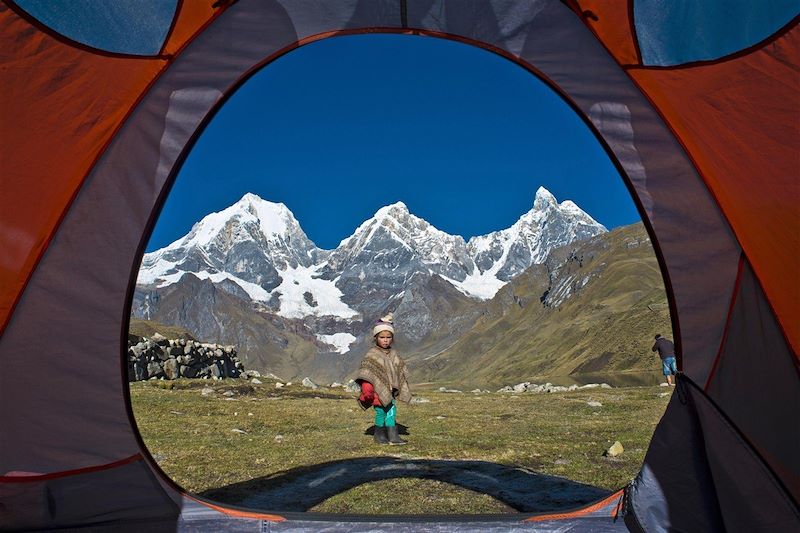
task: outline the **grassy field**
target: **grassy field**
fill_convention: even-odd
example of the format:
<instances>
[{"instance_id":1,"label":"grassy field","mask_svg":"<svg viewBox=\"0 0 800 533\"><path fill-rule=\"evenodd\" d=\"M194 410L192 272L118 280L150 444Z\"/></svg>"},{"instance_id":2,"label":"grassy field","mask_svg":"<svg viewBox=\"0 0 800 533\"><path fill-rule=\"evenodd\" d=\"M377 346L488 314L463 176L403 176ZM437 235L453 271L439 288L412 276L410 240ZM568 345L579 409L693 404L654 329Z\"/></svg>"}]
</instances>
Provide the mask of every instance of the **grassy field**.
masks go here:
<instances>
[{"instance_id":1,"label":"grassy field","mask_svg":"<svg viewBox=\"0 0 800 533\"><path fill-rule=\"evenodd\" d=\"M406 447L376 446L366 431L372 426L372 413L358 409L353 395L340 388L312 390L297 384L278 389L269 379L262 384L252 384L242 380L191 380L132 382L131 396L138 428L150 452L167 474L186 490L235 505L248 495L241 493L249 480L265 479L329 461L371 457L491 462L569 479L581 483L612 490L622 487L637 474L655 427L670 399L664 387L598 388L547 394L447 393L417 388L414 394L430 401L399 406L398 423L408 427ZM516 510L491 497L435 480L404 478L370 483L352 488L315 506L309 511L366 514L398 513L402 514L509 513ZM618 439L626 449L619 457L603 457L603 452Z\"/></svg>"}]
</instances>

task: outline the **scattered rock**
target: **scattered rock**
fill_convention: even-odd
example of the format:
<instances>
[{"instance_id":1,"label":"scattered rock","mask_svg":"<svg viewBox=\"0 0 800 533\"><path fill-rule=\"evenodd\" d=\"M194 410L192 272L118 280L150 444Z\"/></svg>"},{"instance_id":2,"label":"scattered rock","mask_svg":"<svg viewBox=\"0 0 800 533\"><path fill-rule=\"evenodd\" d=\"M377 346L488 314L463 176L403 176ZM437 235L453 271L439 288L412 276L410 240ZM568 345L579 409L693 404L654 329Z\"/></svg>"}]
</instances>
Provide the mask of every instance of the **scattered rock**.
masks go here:
<instances>
[{"instance_id":1,"label":"scattered rock","mask_svg":"<svg viewBox=\"0 0 800 533\"><path fill-rule=\"evenodd\" d=\"M588 401L587 404L588 406L593 407L601 407L604 405L600 402L596 401Z\"/></svg>"},{"instance_id":2,"label":"scattered rock","mask_svg":"<svg viewBox=\"0 0 800 533\"><path fill-rule=\"evenodd\" d=\"M280 382L276 382L274 386L279 389L284 387L285 385L284 383Z\"/></svg>"},{"instance_id":3,"label":"scattered rock","mask_svg":"<svg viewBox=\"0 0 800 533\"><path fill-rule=\"evenodd\" d=\"M229 390L230 391L225 391L223 394L224 396L229 397L234 396L235 394L234 392Z\"/></svg>"},{"instance_id":4,"label":"scattered rock","mask_svg":"<svg viewBox=\"0 0 800 533\"><path fill-rule=\"evenodd\" d=\"M614 457L618 456L624 452L624 447L619 441L615 441L613 445L609 449L605 451L603 455L609 457Z\"/></svg>"},{"instance_id":5,"label":"scattered rock","mask_svg":"<svg viewBox=\"0 0 800 533\"><path fill-rule=\"evenodd\" d=\"M262 384L262 381L261 381L255 377L251 379L251 383L256 384Z\"/></svg>"},{"instance_id":6,"label":"scattered rock","mask_svg":"<svg viewBox=\"0 0 800 533\"><path fill-rule=\"evenodd\" d=\"M236 428L235 428L230 431L241 434L247 434L247 432L243 430Z\"/></svg>"},{"instance_id":7,"label":"scattered rock","mask_svg":"<svg viewBox=\"0 0 800 533\"><path fill-rule=\"evenodd\" d=\"M319 388L319 386L306 376L302 381L303 386L308 388L315 389Z\"/></svg>"},{"instance_id":8,"label":"scattered rock","mask_svg":"<svg viewBox=\"0 0 800 533\"><path fill-rule=\"evenodd\" d=\"M344 387L344 385L340 383L336 382L330 384L330 388L335 388Z\"/></svg>"},{"instance_id":9,"label":"scattered rock","mask_svg":"<svg viewBox=\"0 0 800 533\"><path fill-rule=\"evenodd\" d=\"M413 396L410 403L415 404L426 403L430 403L430 400L426 398L417 396Z\"/></svg>"},{"instance_id":10,"label":"scattered rock","mask_svg":"<svg viewBox=\"0 0 800 533\"><path fill-rule=\"evenodd\" d=\"M448 393L463 393L463 391L455 389L448 389L445 387L441 387L437 390L439 390L439 392Z\"/></svg>"},{"instance_id":11,"label":"scattered rock","mask_svg":"<svg viewBox=\"0 0 800 533\"><path fill-rule=\"evenodd\" d=\"M207 396L213 394L215 390L209 387L204 387L201 391L201 393L203 396Z\"/></svg>"},{"instance_id":12,"label":"scattered rock","mask_svg":"<svg viewBox=\"0 0 800 533\"><path fill-rule=\"evenodd\" d=\"M667 383L660 383L659 386L662 387L669 387L669 384Z\"/></svg>"},{"instance_id":13,"label":"scattered rock","mask_svg":"<svg viewBox=\"0 0 800 533\"><path fill-rule=\"evenodd\" d=\"M554 460L554 464L559 465L565 465L569 464L569 461L561 458Z\"/></svg>"},{"instance_id":14,"label":"scattered rock","mask_svg":"<svg viewBox=\"0 0 800 533\"><path fill-rule=\"evenodd\" d=\"M448 417L441 415L439 415L435 417L436 419L441 420L445 419Z\"/></svg>"},{"instance_id":15,"label":"scattered rock","mask_svg":"<svg viewBox=\"0 0 800 533\"><path fill-rule=\"evenodd\" d=\"M274 437L274 441L277 443L279 443L283 441L284 439L283 435L282 435L279 434Z\"/></svg>"},{"instance_id":16,"label":"scattered rock","mask_svg":"<svg viewBox=\"0 0 800 533\"><path fill-rule=\"evenodd\" d=\"M670 393L666 392L662 392L664 393L659 393L658 396L663 398L670 395Z\"/></svg>"}]
</instances>

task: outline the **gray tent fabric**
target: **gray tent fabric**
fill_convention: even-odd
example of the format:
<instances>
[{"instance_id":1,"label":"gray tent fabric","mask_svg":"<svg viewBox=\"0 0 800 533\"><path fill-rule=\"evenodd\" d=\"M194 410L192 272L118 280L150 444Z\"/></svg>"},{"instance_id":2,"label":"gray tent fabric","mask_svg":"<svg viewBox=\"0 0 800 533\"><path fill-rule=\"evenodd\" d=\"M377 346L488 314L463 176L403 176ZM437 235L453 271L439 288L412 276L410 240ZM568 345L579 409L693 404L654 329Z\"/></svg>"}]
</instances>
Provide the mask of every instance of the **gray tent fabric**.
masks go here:
<instances>
[{"instance_id":1,"label":"gray tent fabric","mask_svg":"<svg viewBox=\"0 0 800 533\"><path fill-rule=\"evenodd\" d=\"M141 456L135 456L121 465L85 472L71 473L43 479L36 476L20 478L17 482L10 485L0 484L0 524L3 530L38 530L52 528L96 526L103 527L126 523L137 524L142 528L144 524L175 525L181 509L168 495L157 480L154 473Z\"/></svg>"},{"instance_id":2,"label":"gray tent fabric","mask_svg":"<svg viewBox=\"0 0 800 533\"><path fill-rule=\"evenodd\" d=\"M748 263L736 270L743 250L690 158L657 113L566 0L486 1L407 0L241 0L221 3L225 8L188 42L153 81L85 179L31 277L0 340L0 402L14 409L0 409L0 529L90 528L105 530L353 531L509 531L621 530L626 525L648 531L800 531L798 510L798 363ZM550 85L583 119L620 170L655 245L669 295L681 370L679 385L654 436L640 474L626 492L625 524L617 516L615 503L527 522L525 515L512 519L422 519L424 525L404 520L367 520L343 517L273 516L221 508L189 496L168 480L144 449L130 414L124 351L133 287L145 243L188 149L226 99L255 72L297 46L332 36L380 31L450 39L482 47L509 59Z\"/></svg>"},{"instance_id":3,"label":"gray tent fabric","mask_svg":"<svg viewBox=\"0 0 800 533\"><path fill-rule=\"evenodd\" d=\"M684 376L679 376L677 389L653 438L642 470L628 490L627 495L630 512L625 518L633 530L639 528L645 531L792 531L800 524L800 510L765 463L700 388Z\"/></svg>"},{"instance_id":4,"label":"gray tent fabric","mask_svg":"<svg viewBox=\"0 0 800 533\"><path fill-rule=\"evenodd\" d=\"M740 286L731 314L728 330L714 375L710 378L707 388L708 393L748 438L749 442L780 477L795 501L800 501L800 420L796 410L800 403L800 369L791 352L749 264L743 261ZM748 334L747 324L759 324L759 335ZM783 428L782 432L775 431L779 427ZM795 423L784 423L794 419Z\"/></svg>"}]
</instances>

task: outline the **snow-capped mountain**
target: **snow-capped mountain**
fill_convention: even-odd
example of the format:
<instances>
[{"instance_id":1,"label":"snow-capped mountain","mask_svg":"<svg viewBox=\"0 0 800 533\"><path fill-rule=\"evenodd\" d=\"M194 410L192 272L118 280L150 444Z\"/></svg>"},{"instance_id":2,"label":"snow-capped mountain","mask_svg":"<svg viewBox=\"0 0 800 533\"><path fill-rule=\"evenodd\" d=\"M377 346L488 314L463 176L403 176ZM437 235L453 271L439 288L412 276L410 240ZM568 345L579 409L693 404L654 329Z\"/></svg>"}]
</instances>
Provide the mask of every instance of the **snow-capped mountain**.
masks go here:
<instances>
[{"instance_id":1,"label":"snow-capped mountain","mask_svg":"<svg viewBox=\"0 0 800 533\"><path fill-rule=\"evenodd\" d=\"M568 200L559 204L554 196L542 186L537 190L533 208L522 216L509 228L481 236L471 238L467 244L467 248L477 267L480 275L472 278L484 280L492 287L509 281L534 264L542 264L552 250L563 245L607 232L606 228L593 219L573 202ZM469 292L471 286L465 285L463 289ZM483 296L494 296L494 292Z\"/></svg>"},{"instance_id":2,"label":"snow-capped mountain","mask_svg":"<svg viewBox=\"0 0 800 533\"><path fill-rule=\"evenodd\" d=\"M346 353L363 333L365 324L391 308L403 315L405 336L415 342L449 328L459 332L477 318L473 303L491 299L503 286L532 265L542 263L552 249L608 231L571 201L558 202L545 188L538 189L532 208L509 228L466 240L442 231L411 213L401 201L381 208L331 251L318 248L306 235L286 205L266 201L249 192L235 204L196 223L187 235L160 250L145 254L139 274L133 316L145 318L168 313L174 322L191 304L191 291L201 286L193 281L203 281L231 296L257 312L271 313L284 320L302 319L305 324L294 326L280 323L282 328L292 328L307 341L329 347L330 352ZM221 318L205 325L203 316L190 319L221 339ZM158 299L171 293L170 311ZM205 298L213 300L215 295L207 290ZM182 294L183 303L175 303L177 294Z\"/></svg>"},{"instance_id":3,"label":"snow-capped mountain","mask_svg":"<svg viewBox=\"0 0 800 533\"><path fill-rule=\"evenodd\" d=\"M268 202L249 192L233 205L219 212L210 214L194 225L187 235L164 248L144 255L137 280L137 284L162 288L178 282L186 273L221 284L229 290L238 288L254 301L264 303L277 310L280 315L289 318L333 315L345 318L353 317L358 314L341 301L342 294L332 281L320 279L317 272L328 253L318 248L308 238L291 212L284 204Z\"/></svg>"},{"instance_id":4,"label":"snow-capped mountain","mask_svg":"<svg viewBox=\"0 0 800 533\"><path fill-rule=\"evenodd\" d=\"M399 202L380 208L373 217L363 223L333 251L321 250L310 241L289 209L283 204L269 202L249 193L229 208L205 217L193 227L189 234L166 247L144 256L138 279L140 285L163 288L176 282L187 273L218 283L235 284L254 301L265 303L283 317L329 316L351 319L364 312L370 314L393 298L400 298L411 283L437 274L468 296L484 300L492 298L502 286L533 264L542 263L553 248L608 231L571 201L558 202L550 192L541 186L536 194L533 207L509 228L464 241L462 237L448 234L410 213L405 204Z\"/></svg>"}]
</instances>

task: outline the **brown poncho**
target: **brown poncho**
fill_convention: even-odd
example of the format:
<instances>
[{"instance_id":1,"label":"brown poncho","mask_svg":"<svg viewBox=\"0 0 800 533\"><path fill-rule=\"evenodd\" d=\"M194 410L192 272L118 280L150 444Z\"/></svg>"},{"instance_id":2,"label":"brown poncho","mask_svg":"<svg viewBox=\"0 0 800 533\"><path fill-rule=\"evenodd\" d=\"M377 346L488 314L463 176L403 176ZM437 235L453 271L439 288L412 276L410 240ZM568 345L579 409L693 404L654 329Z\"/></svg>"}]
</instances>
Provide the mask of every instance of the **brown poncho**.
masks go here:
<instances>
[{"instance_id":1,"label":"brown poncho","mask_svg":"<svg viewBox=\"0 0 800 533\"><path fill-rule=\"evenodd\" d=\"M360 365L355 381L359 383L364 380L372 383L382 405L387 407L394 397L404 402L409 403L411 399L411 393L408 381L409 373L405 364L393 348L385 351L374 345L365 355ZM368 409L371 405L358 402L362 409Z\"/></svg>"}]
</instances>

